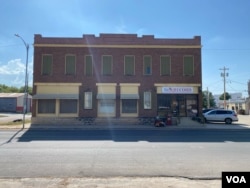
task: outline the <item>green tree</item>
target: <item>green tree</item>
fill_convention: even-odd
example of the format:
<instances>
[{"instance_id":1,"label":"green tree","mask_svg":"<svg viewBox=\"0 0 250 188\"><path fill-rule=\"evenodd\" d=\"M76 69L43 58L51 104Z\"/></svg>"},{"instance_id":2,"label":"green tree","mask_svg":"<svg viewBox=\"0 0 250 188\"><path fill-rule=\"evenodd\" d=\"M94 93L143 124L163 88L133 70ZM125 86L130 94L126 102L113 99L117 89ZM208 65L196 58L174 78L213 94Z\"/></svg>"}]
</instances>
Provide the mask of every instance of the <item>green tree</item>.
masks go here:
<instances>
[{"instance_id":1,"label":"green tree","mask_svg":"<svg viewBox=\"0 0 250 188\"><path fill-rule=\"evenodd\" d=\"M227 100L231 99L231 97L229 93L227 92L225 92L225 100ZM224 100L224 92L219 98L220 100Z\"/></svg>"},{"instance_id":2,"label":"green tree","mask_svg":"<svg viewBox=\"0 0 250 188\"><path fill-rule=\"evenodd\" d=\"M211 92L203 91L202 96L203 94L203 108L208 108L208 103L209 105L209 107L212 108L216 107L215 99L214 98ZM208 102L207 98L208 100L208 93L209 95L209 104Z\"/></svg>"},{"instance_id":3,"label":"green tree","mask_svg":"<svg viewBox=\"0 0 250 188\"><path fill-rule=\"evenodd\" d=\"M24 93L25 91L24 86L19 89L19 93ZM28 85L28 92L31 96L32 94L32 89L33 91L32 87L29 87Z\"/></svg>"},{"instance_id":4,"label":"green tree","mask_svg":"<svg viewBox=\"0 0 250 188\"><path fill-rule=\"evenodd\" d=\"M4 84L0 84L0 92L5 93L18 93L19 91L20 90L16 87L10 86L10 87Z\"/></svg>"},{"instance_id":5,"label":"green tree","mask_svg":"<svg viewBox=\"0 0 250 188\"><path fill-rule=\"evenodd\" d=\"M17 88L17 87L12 86L8 86L4 84L0 84L0 93L24 93L24 87ZM32 94L32 87L28 87L28 92L31 96Z\"/></svg>"}]
</instances>

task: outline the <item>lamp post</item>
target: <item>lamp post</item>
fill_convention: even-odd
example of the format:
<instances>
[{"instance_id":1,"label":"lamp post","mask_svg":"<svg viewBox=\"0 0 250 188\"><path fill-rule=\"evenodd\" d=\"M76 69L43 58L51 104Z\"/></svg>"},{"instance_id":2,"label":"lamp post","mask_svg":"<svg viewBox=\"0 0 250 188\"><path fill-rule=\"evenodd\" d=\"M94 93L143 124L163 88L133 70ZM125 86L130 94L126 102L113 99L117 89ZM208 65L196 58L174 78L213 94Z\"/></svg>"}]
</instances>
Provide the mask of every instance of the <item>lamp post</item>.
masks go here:
<instances>
[{"instance_id":1,"label":"lamp post","mask_svg":"<svg viewBox=\"0 0 250 188\"><path fill-rule=\"evenodd\" d=\"M26 59L25 74L25 80L24 93L23 108L23 128L25 128L25 114L27 109L27 105L28 91L28 79L27 75L28 61L28 56L29 46L20 35L16 34L15 35L15 36L21 39L25 46L26 50Z\"/></svg>"}]
</instances>

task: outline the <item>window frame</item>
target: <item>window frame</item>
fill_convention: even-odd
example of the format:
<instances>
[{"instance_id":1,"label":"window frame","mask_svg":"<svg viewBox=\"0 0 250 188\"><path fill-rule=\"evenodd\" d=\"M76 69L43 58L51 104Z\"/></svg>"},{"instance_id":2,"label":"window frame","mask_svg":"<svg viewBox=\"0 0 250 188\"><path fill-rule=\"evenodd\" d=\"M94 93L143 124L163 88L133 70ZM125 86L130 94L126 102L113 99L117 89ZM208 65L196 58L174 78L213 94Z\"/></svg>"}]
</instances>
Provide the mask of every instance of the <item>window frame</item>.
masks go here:
<instances>
[{"instance_id":1,"label":"window frame","mask_svg":"<svg viewBox=\"0 0 250 188\"><path fill-rule=\"evenodd\" d=\"M109 76L113 74L113 56L111 55L102 55L102 75L107 76ZM106 72L108 73L105 72L104 74L104 67L106 67L104 64L106 63L110 63L110 70L109 71L111 72ZM110 61L105 62L104 58L106 57L110 57L111 59L110 60L112 61L108 62Z\"/></svg>"},{"instance_id":2,"label":"window frame","mask_svg":"<svg viewBox=\"0 0 250 188\"><path fill-rule=\"evenodd\" d=\"M125 55L124 58L124 75L127 76L134 76L135 74L135 56L133 55ZM133 65L133 71L132 72L134 73L129 74L131 73L126 73L130 71L125 71L127 70L126 67L129 66L125 64L130 63L132 62L127 62L126 59L127 58L129 57L132 57L133 59L132 65L133 63L132 67Z\"/></svg>"},{"instance_id":3,"label":"window frame","mask_svg":"<svg viewBox=\"0 0 250 188\"><path fill-rule=\"evenodd\" d=\"M88 76L92 76L93 74L93 56L91 55L85 55L85 59L84 70L84 75ZM89 67L91 70L91 71L89 74L87 71L87 66L91 66ZM90 57L91 62L87 62L87 58ZM87 63L90 63L90 65L87 65Z\"/></svg>"},{"instance_id":4,"label":"window frame","mask_svg":"<svg viewBox=\"0 0 250 188\"><path fill-rule=\"evenodd\" d=\"M41 67L42 65L41 70L41 75L52 75L53 67L53 55L51 54L42 54L42 63ZM51 63L50 68L51 69L47 71L50 73L45 73L44 68L44 62L45 64L44 59L45 56L49 57L50 55L51 59L51 60L50 64Z\"/></svg>"},{"instance_id":5,"label":"window frame","mask_svg":"<svg viewBox=\"0 0 250 188\"><path fill-rule=\"evenodd\" d=\"M72 54L69 54L65 55L65 75L76 75L76 55ZM67 62L67 57L74 57L74 74L73 72L71 73L72 72L67 72L67 63L73 63L71 62Z\"/></svg>"},{"instance_id":6,"label":"window frame","mask_svg":"<svg viewBox=\"0 0 250 188\"><path fill-rule=\"evenodd\" d=\"M147 75L145 76L149 75L152 75L152 56L150 55L144 55L143 58L143 75ZM149 68L149 73L147 72L148 70L146 68L146 63L149 63L145 61L145 58L150 58L150 63L149 61L150 68L149 66L150 70Z\"/></svg>"},{"instance_id":7,"label":"window frame","mask_svg":"<svg viewBox=\"0 0 250 188\"><path fill-rule=\"evenodd\" d=\"M171 56L169 55L161 55L160 58L160 75L163 76L171 76ZM167 66L166 64L166 67L169 67L169 72L164 74L163 73L163 63L167 63L170 65ZM162 61L162 57L163 59L165 57L169 57L169 62L166 62ZM167 71L168 70L164 71L167 72Z\"/></svg>"},{"instance_id":8,"label":"window frame","mask_svg":"<svg viewBox=\"0 0 250 188\"><path fill-rule=\"evenodd\" d=\"M183 75L186 76L194 76L194 56L192 55L184 55L183 58ZM186 63L191 63L192 65L192 71L190 74L188 69L187 71L185 68L185 66L189 66L184 64L188 64ZM188 62L186 61L185 63L185 58L189 58L192 57L192 62Z\"/></svg>"}]
</instances>

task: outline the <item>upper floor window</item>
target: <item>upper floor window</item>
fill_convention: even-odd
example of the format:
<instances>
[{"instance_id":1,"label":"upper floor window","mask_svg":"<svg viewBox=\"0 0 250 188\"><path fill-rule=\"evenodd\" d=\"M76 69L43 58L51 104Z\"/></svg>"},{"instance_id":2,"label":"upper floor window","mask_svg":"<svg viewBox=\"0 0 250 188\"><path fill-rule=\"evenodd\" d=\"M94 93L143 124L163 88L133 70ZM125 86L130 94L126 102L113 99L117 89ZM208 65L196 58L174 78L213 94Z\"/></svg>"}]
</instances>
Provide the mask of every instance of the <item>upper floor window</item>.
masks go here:
<instances>
[{"instance_id":1,"label":"upper floor window","mask_svg":"<svg viewBox=\"0 0 250 188\"><path fill-rule=\"evenodd\" d=\"M143 70L144 75L151 75L152 73L152 57L148 55L146 56L144 56L143 59L143 66L144 72Z\"/></svg>"},{"instance_id":2,"label":"upper floor window","mask_svg":"<svg viewBox=\"0 0 250 188\"><path fill-rule=\"evenodd\" d=\"M163 76L167 76L171 75L171 61L170 56L161 56L160 59L160 74Z\"/></svg>"},{"instance_id":3,"label":"upper floor window","mask_svg":"<svg viewBox=\"0 0 250 188\"><path fill-rule=\"evenodd\" d=\"M102 74L105 75L112 75L112 56L108 55L103 55L102 58Z\"/></svg>"},{"instance_id":4,"label":"upper floor window","mask_svg":"<svg viewBox=\"0 0 250 188\"><path fill-rule=\"evenodd\" d=\"M86 55L85 57L85 61L84 74L88 76L91 76L93 73L93 63L92 56L90 55Z\"/></svg>"},{"instance_id":5,"label":"upper floor window","mask_svg":"<svg viewBox=\"0 0 250 188\"><path fill-rule=\"evenodd\" d=\"M126 55L124 58L124 75L134 75L135 73L135 57L131 55Z\"/></svg>"},{"instance_id":6,"label":"upper floor window","mask_svg":"<svg viewBox=\"0 0 250 188\"><path fill-rule=\"evenodd\" d=\"M52 74L52 70L53 56L51 55L43 55L42 58L42 75L50 75Z\"/></svg>"},{"instance_id":7,"label":"upper floor window","mask_svg":"<svg viewBox=\"0 0 250 188\"><path fill-rule=\"evenodd\" d=\"M183 66L184 76L193 76L194 74L194 57L190 55L191 56L184 56L183 61L184 66L183 64Z\"/></svg>"},{"instance_id":8,"label":"upper floor window","mask_svg":"<svg viewBox=\"0 0 250 188\"><path fill-rule=\"evenodd\" d=\"M65 65L65 74L68 75L75 75L76 67L76 59L75 55L66 55L65 62L66 60Z\"/></svg>"}]
</instances>

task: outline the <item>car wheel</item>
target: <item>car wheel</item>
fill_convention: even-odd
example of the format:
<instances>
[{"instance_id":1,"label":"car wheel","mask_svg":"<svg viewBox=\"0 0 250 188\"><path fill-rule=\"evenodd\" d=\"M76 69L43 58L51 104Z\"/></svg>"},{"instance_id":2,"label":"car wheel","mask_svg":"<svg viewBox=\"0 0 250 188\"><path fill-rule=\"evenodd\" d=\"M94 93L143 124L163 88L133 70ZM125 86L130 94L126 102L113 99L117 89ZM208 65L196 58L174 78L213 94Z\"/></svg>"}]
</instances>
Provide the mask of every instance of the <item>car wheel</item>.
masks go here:
<instances>
[{"instance_id":1,"label":"car wheel","mask_svg":"<svg viewBox=\"0 0 250 188\"><path fill-rule=\"evenodd\" d=\"M229 118L226 118L225 121L226 124L231 124L232 122L233 121Z\"/></svg>"}]
</instances>

